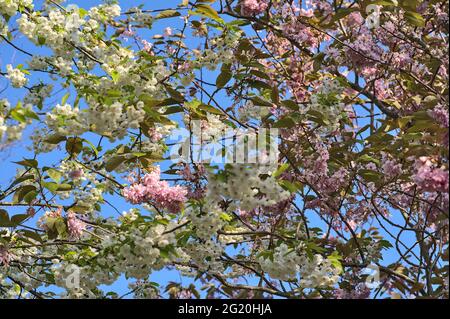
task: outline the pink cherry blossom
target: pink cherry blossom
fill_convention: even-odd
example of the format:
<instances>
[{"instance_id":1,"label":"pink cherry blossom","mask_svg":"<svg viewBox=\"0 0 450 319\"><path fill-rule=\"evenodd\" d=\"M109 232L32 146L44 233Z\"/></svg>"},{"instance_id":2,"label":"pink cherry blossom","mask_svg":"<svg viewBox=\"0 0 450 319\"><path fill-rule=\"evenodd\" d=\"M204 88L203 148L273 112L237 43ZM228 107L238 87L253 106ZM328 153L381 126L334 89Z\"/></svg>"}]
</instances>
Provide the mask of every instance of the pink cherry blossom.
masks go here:
<instances>
[{"instance_id":1,"label":"pink cherry blossom","mask_svg":"<svg viewBox=\"0 0 450 319\"><path fill-rule=\"evenodd\" d=\"M248 15L255 15L263 13L267 8L268 6L267 0L244 0L242 4L242 8L243 14Z\"/></svg>"},{"instance_id":2,"label":"pink cherry blossom","mask_svg":"<svg viewBox=\"0 0 450 319\"><path fill-rule=\"evenodd\" d=\"M449 188L449 172L435 166L429 158L424 156L418 159L415 164L416 168L416 172L413 177L414 181L421 190L427 192L448 192Z\"/></svg>"},{"instance_id":3,"label":"pink cherry blossom","mask_svg":"<svg viewBox=\"0 0 450 319\"><path fill-rule=\"evenodd\" d=\"M134 204L149 203L153 204L157 209L166 209L174 214L179 211L182 205L186 200L187 191L186 188L178 185L172 187L165 181L160 181L160 168L156 167L153 171L143 177L140 183L136 183L123 190L123 194L127 200Z\"/></svg>"},{"instance_id":4,"label":"pink cherry blossom","mask_svg":"<svg viewBox=\"0 0 450 319\"><path fill-rule=\"evenodd\" d=\"M160 132L158 132L156 128L150 128L148 131L149 137L150 135L150 140L154 143L155 143L161 140L163 136L162 135Z\"/></svg>"},{"instance_id":5,"label":"pink cherry blossom","mask_svg":"<svg viewBox=\"0 0 450 319\"><path fill-rule=\"evenodd\" d=\"M76 169L78 170L74 170L69 173L69 177L72 179L77 179L83 176L83 172L84 173L82 169Z\"/></svg>"},{"instance_id":6,"label":"pink cherry blossom","mask_svg":"<svg viewBox=\"0 0 450 319\"><path fill-rule=\"evenodd\" d=\"M70 239L76 240L80 239L83 232L86 228L86 223L81 220L77 217L75 213L71 212L70 211L67 215L67 225Z\"/></svg>"},{"instance_id":7,"label":"pink cherry blossom","mask_svg":"<svg viewBox=\"0 0 450 319\"><path fill-rule=\"evenodd\" d=\"M429 111L428 112L429 115L434 119L442 126L448 128L449 126L449 114L448 110L443 107L440 104L433 109Z\"/></svg>"},{"instance_id":8,"label":"pink cherry blossom","mask_svg":"<svg viewBox=\"0 0 450 319\"><path fill-rule=\"evenodd\" d=\"M0 248L0 265L5 266L7 267L13 259L13 254L9 252L9 251L6 246L1 245Z\"/></svg>"}]
</instances>

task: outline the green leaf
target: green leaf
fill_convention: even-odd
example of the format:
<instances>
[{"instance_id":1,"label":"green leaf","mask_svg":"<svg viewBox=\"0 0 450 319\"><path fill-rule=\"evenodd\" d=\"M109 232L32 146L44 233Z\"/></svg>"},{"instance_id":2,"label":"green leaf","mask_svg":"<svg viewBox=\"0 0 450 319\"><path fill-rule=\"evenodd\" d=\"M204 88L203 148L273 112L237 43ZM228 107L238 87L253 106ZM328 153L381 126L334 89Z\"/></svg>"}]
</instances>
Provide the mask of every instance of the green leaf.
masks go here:
<instances>
[{"instance_id":1,"label":"green leaf","mask_svg":"<svg viewBox=\"0 0 450 319\"><path fill-rule=\"evenodd\" d=\"M29 204L37 197L38 193L36 190L33 190L29 192L23 197L23 201Z\"/></svg>"},{"instance_id":2,"label":"green leaf","mask_svg":"<svg viewBox=\"0 0 450 319\"><path fill-rule=\"evenodd\" d=\"M67 232L67 227L66 223L63 218L59 218L55 221L55 225L54 223L57 233L60 235L65 235Z\"/></svg>"},{"instance_id":3,"label":"green leaf","mask_svg":"<svg viewBox=\"0 0 450 319\"><path fill-rule=\"evenodd\" d=\"M17 109L12 109L10 113L11 118L22 123L24 123L26 122L26 118L22 111Z\"/></svg>"},{"instance_id":4,"label":"green leaf","mask_svg":"<svg viewBox=\"0 0 450 319\"><path fill-rule=\"evenodd\" d=\"M6 210L2 209L0 209L0 227L11 227L11 222L9 218L9 216Z\"/></svg>"},{"instance_id":5,"label":"green leaf","mask_svg":"<svg viewBox=\"0 0 450 319\"><path fill-rule=\"evenodd\" d=\"M117 83L118 79L119 79L120 75L117 71L113 70L110 75L114 83Z\"/></svg>"},{"instance_id":6,"label":"green leaf","mask_svg":"<svg viewBox=\"0 0 450 319\"><path fill-rule=\"evenodd\" d=\"M168 107L164 113L164 115L169 115L171 114L180 113L184 112L184 108L181 106L172 106Z\"/></svg>"},{"instance_id":7,"label":"green leaf","mask_svg":"<svg viewBox=\"0 0 450 319\"><path fill-rule=\"evenodd\" d=\"M411 24L415 26L421 27L425 26L425 20L419 13L410 11L406 11L404 14L405 19Z\"/></svg>"},{"instance_id":8,"label":"green leaf","mask_svg":"<svg viewBox=\"0 0 450 319\"><path fill-rule=\"evenodd\" d=\"M73 156L74 156L78 155L81 151L83 147L81 138L75 137L77 138L68 138L66 142L65 148L68 153Z\"/></svg>"},{"instance_id":9,"label":"green leaf","mask_svg":"<svg viewBox=\"0 0 450 319\"><path fill-rule=\"evenodd\" d=\"M52 192L56 192L57 188L58 188L58 184L53 182L43 182L42 185L46 188L50 190Z\"/></svg>"},{"instance_id":10,"label":"green leaf","mask_svg":"<svg viewBox=\"0 0 450 319\"><path fill-rule=\"evenodd\" d=\"M247 81L251 87L256 88L259 90L272 90L272 86L264 81L256 80L250 79L252 80L247 80Z\"/></svg>"},{"instance_id":11,"label":"green leaf","mask_svg":"<svg viewBox=\"0 0 450 319\"><path fill-rule=\"evenodd\" d=\"M31 110L29 109L23 109L23 113L27 118L31 118L37 120L39 120L39 118L37 114Z\"/></svg>"},{"instance_id":12,"label":"green leaf","mask_svg":"<svg viewBox=\"0 0 450 319\"><path fill-rule=\"evenodd\" d=\"M200 105L199 105L198 109L202 110L206 112L214 114L223 115L223 112L221 110L217 109L210 105L202 104Z\"/></svg>"},{"instance_id":13,"label":"green leaf","mask_svg":"<svg viewBox=\"0 0 450 319\"><path fill-rule=\"evenodd\" d=\"M279 103L279 98L280 94L278 88L275 86L274 86L271 91L271 98L274 103L277 104Z\"/></svg>"},{"instance_id":14,"label":"green leaf","mask_svg":"<svg viewBox=\"0 0 450 319\"><path fill-rule=\"evenodd\" d=\"M105 164L105 169L109 172L113 171L115 169L126 160L126 158L122 156L117 156L110 158Z\"/></svg>"},{"instance_id":15,"label":"green leaf","mask_svg":"<svg viewBox=\"0 0 450 319\"><path fill-rule=\"evenodd\" d=\"M291 128L295 126L296 124L294 120L290 117L289 116L285 116L273 124L273 127L276 128Z\"/></svg>"},{"instance_id":16,"label":"green leaf","mask_svg":"<svg viewBox=\"0 0 450 319\"><path fill-rule=\"evenodd\" d=\"M218 15L217 11L212 8L211 6L204 4L198 4L194 7L196 7L196 10L192 13L203 15L216 21L220 23L224 23L223 19Z\"/></svg>"},{"instance_id":17,"label":"green leaf","mask_svg":"<svg viewBox=\"0 0 450 319\"><path fill-rule=\"evenodd\" d=\"M176 17L181 15L178 11L174 10L165 10L156 15L155 19L162 19Z\"/></svg>"},{"instance_id":18,"label":"green leaf","mask_svg":"<svg viewBox=\"0 0 450 319\"><path fill-rule=\"evenodd\" d=\"M178 91L169 86L167 86L166 89L169 95L178 102L184 102L184 96Z\"/></svg>"},{"instance_id":19,"label":"green leaf","mask_svg":"<svg viewBox=\"0 0 450 319\"><path fill-rule=\"evenodd\" d=\"M72 186L69 184L59 184L52 182L43 182L42 185L46 188L52 192L63 191L68 191L72 189Z\"/></svg>"},{"instance_id":20,"label":"green leaf","mask_svg":"<svg viewBox=\"0 0 450 319\"><path fill-rule=\"evenodd\" d=\"M95 145L90 142L90 141L86 139L82 139L82 141L87 143L93 151L96 157L97 155L98 157L98 151Z\"/></svg>"},{"instance_id":21,"label":"green leaf","mask_svg":"<svg viewBox=\"0 0 450 319\"><path fill-rule=\"evenodd\" d=\"M60 180L62 176L62 172L59 171L55 169L51 168L46 171L48 175L51 179L57 183L59 183Z\"/></svg>"},{"instance_id":22,"label":"green leaf","mask_svg":"<svg viewBox=\"0 0 450 319\"><path fill-rule=\"evenodd\" d=\"M346 17L347 16L353 12L358 11L358 9L356 8L340 8L332 18L333 23L334 22Z\"/></svg>"},{"instance_id":23,"label":"green leaf","mask_svg":"<svg viewBox=\"0 0 450 319\"><path fill-rule=\"evenodd\" d=\"M12 224L14 224L14 226L18 226L19 225L23 222L28 218L29 218L29 215L25 214L18 214L13 216L12 215L11 220Z\"/></svg>"},{"instance_id":24,"label":"green leaf","mask_svg":"<svg viewBox=\"0 0 450 319\"><path fill-rule=\"evenodd\" d=\"M76 205L71 207L67 210L70 211L75 212L80 214L87 213L85 212L89 211L89 207L82 206L78 205Z\"/></svg>"},{"instance_id":25,"label":"green leaf","mask_svg":"<svg viewBox=\"0 0 450 319\"><path fill-rule=\"evenodd\" d=\"M57 135L59 134L50 135L50 136L43 141L50 144L57 144L67 139L65 136Z\"/></svg>"},{"instance_id":26,"label":"green leaf","mask_svg":"<svg viewBox=\"0 0 450 319\"><path fill-rule=\"evenodd\" d=\"M80 17L82 18L86 16L88 13L88 11L86 9L82 8L78 8L78 12Z\"/></svg>"},{"instance_id":27,"label":"green leaf","mask_svg":"<svg viewBox=\"0 0 450 319\"><path fill-rule=\"evenodd\" d=\"M231 71L229 67L225 67L227 68L222 68L221 72L217 78L216 81L216 85L218 88L222 88L231 80L232 76L232 75Z\"/></svg>"},{"instance_id":28,"label":"green leaf","mask_svg":"<svg viewBox=\"0 0 450 319\"><path fill-rule=\"evenodd\" d=\"M13 197L13 202L16 203L20 203L29 192L36 191L36 187L33 185L25 185L20 187L16 190L16 191Z\"/></svg>"},{"instance_id":29,"label":"green leaf","mask_svg":"<svg viewBox=\"0 0 450 319\"><path fill-rule=\"evenodd\" d=\"M140 97L139 95L139 100L141 100L144 104L145 106L149 108L153 108L160 107L162 102L162 100L159 100L155 99L148 95L141 95Z\"/></svg>"},{"instance_id":30,"label":"green leaf","mask_svg":"<svg viewBox=\"0 0 450 319\"><path fill-rule=\"evenodd\" d=\"M41 36L38 36L38 44L42 46L43 45L46 43L46 38Z\"/></svg>"},{"instance_id":31,"label":"green leaf","mask_svg":"<svg viewBox=\"0 0 450 319\"><path fill-rule=\"evenodd\" d=\"M337 269L339 270L339 273L342 273L343 269L341 262L342 258L337 251L335 251L330 255L329 255L327 259L330 260L331 264Z\"/></svg>"},{"instance_id":32,"label":"green leaf","mask_svg":"<svg viewBox=\"0 0 450 319\"><path fill-rule=\"evenodd\" d=\"M229 222L233 219L232 216L231 216L228 214L224 212L220 214L220 219L222 219L224 221Z\"/></svg>"},{"instance_id":33,"label":"green leaf","mask_svg":"<svg viewBox=\"0 0 450 319\"><path fill-rule=\"evenodd\" d=\"M283 180L279 181L279 183L282 187L292 193L296 193L298 190L302 189L303 185L301 183L297 182L292 183L292 182L286 180Z\"/></svg>"},{"instance_id":34,"label":"green leaf","mask_svg":"<svg viewBox=\"0 0 450 319\"><path fill-rule=\"evenodd\" d=\"M28 175L24 175L16 179L11 185L12 186L14 186L21 183L22 182L28 180L33 179L36 177L32 174L26 174Z\"/></svg>"},{"instance_id":35,"label":"green leaf","mask_svg":"<svg viewBox=\"0 0 450 319\"><path fill-rule=\"evenodd\" d=\"M283 100L285 101L281 101L281 104L286 107L294 111L298 111L299 110L299 106L295 101L291 100Z\"/></svg>"},{"instance_id":36,"label":"green leaf","mask_svg":"<svg viewBox=\"0 0 450 319\"><path fill-rule=\"evenodd\" d=\"M251 97L250 100L255 104L253 105L260 106L271 107L274 105L270 102L265 100L260 97L256 96L257 97Z\"/></svg>"},{"instance_id":37,"label":"green leaf","mask_svg":"<svg viewBox=\"0 0 450 319\"><path fill-rule=\"evenodd\" d=\"M375 182L379 181L382 177L382 174L378 172L371 170L365 169L362 169L357 173L367 181L371 182Z\"/></svg>"},{"instance_id":38,"label":"green leaf","mask_svg":"<svg viewBox=\"0 0 450 319\"><path fill-rule=\"evenodd\" d=\"M378 165L380 165L380 161L377 159L370 156L366 154L363 154L363 155L359 157L357 161L360 162L372 162Z\"/></svg>"},{"instance_id":39,"label":"green leaf","mask_svg":"<svg viewBox=\"0 0 450 319\"><path fill-rule=\"evenodd\" d=\"M276 171L272 174L272 177L276 178L278 177L291 166L290 165L289 163L285 163L281 165L280 165Z\"/></svg>"},{"instance_id":40,"label":"green leaf","mask_svg":"<svg viewBox=\"0 0 450 319\"><path fill-rule=\"evenodd\" d=\"M63 96L61 101L61 105L67 104L66 103L70 95L70 92L69 92Z\"/></svg>"},{"instance_id":41,"label":"green leaf","mask_svg":"<svg viewBox=\"0 0 450 319\"><path fill-rule=\"evenodd\" d=\"M28 167L37 168L38 164L38 161L34 159L24 159L24 160L16 162L12 162L26 167Z\"/></svg>"}]
</instances>

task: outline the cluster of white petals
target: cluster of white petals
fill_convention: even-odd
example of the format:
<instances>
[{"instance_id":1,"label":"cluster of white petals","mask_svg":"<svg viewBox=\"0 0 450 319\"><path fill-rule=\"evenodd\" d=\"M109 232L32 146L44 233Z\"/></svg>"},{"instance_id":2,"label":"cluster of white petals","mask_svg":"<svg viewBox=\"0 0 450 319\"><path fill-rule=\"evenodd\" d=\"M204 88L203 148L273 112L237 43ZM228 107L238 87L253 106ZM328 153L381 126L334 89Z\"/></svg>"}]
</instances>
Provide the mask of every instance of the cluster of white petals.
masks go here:
<instances>
[{"instance_id":1,"label":"cluster of white petals","mask_svg":"<svg viewBox=\"0 0 450 319\"><path fill-rule=\"evenodd\" d=\"M47 113L46 124L57 133L61 135L79 135L85 132L90 131L107 136L112 141L123 138L126 134L128 128L136 129L139 127L139 123L143 121L145 114L143 102L140 101L133 105L126 106L119 102L115 102L110 105L94 104L89 109L81 110L77 107L72 108L70 104L58 105L53 108L52 113Z\"/></svg>"},{"instance_id":2,"label":"cluster of white petals","mask_svg":"<svg viewBox=\"0 0 450 319\"><path fill-rule=\"evenodd\" d=\"M321 254L316 254L311 258L304 252L298 252L294 249L291 249L284 243L277 247L276 247L271 257L265 257L261 256L258 260L263 270L269 274L273 278L288 281L298 281L301 287L307 288L326 287L330 287L337 283L339 276L339 269L335 268L328 259L323 258Z\"/></svg>"},{"instance_id":3,"label":"cluster of white petals","mask_svg":"<svg viewBox=\"0 0 450 319\"><path fill-rule=\"evenodd\" d=\"M231 210L242 209L240 210L250 211L258 207L263 207L272 206L282 201L289 199L291 194L280 186L275 178L267 174L266 168L259 165L234 164L229 166L226 172L228 174L224 181L210 174L208 178L208 190L207 195L212 202L218 202L225 198L233 200L229 208Z\"/></svg>"},{"instance_id":4,"label":"cluster of white petals","mask_svg":"<svg viewBox=\"0 0 450 319\"><path fill-rule=\"evenodd\" d=\"M26 77L24 72L17 68L13 68L12 64L8 64L7 66L6 64L7 73L6 78L8 78L11 82L12 86L16 88L20 88L26 85L28 81Z\"/></svg>"}]
</instances>

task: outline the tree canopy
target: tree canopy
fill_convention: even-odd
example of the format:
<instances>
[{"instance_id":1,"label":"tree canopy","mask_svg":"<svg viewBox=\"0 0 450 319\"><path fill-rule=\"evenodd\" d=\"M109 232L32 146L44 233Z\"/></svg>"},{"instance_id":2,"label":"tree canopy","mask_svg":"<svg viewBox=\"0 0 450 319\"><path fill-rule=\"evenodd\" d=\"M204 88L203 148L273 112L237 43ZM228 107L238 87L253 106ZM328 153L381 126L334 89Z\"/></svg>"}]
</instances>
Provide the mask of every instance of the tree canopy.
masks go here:
<instances>
[{"instance_id":1,"label":"tree canopy","mask_svg":"<svg viewBox=\"0 0 450 319\"><path fill-rule=\"evenodd\" d=\"M0 0L0 151L16 164L17 172L0 171L0 298L9 298L355 298L448 298L449 121L448 114L448 0L391 0L206 0L152 1L137 7L129 1L106 1L89 7L89 2L49 0ZM173 269L190 282L156 282L152 274ZM130 291L122 295L109 286L125 276ZM263 144L254 157L246 152ZM208 147L198 158L198 145ZM28 146L27 157L20 150ZM239 146L245 154L239 158Z\"/></svg>"}]
</instances>

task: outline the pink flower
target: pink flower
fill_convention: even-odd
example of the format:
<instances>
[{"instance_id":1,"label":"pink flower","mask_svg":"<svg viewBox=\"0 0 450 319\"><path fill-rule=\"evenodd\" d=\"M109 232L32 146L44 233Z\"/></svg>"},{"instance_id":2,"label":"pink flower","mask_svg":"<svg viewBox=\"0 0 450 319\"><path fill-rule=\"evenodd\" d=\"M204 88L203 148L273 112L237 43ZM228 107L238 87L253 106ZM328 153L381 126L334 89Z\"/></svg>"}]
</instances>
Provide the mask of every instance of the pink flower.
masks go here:
<instances>
[{"instance_id":1,"label":"pink flower","mask_svg":"<svg viewBox=\"0 0 450 319\"><path fill-rule=\"evenodd\" d=\"M73 179L77 179L81 177L82 177L83 173L83 170L82 169L78 169L73 171L72 170L69 174L69 177Z\"/></svg>"},{"instance_id":2,"label":"pink flower","mask_svg":"<svg viewBox=\"0 0 450 319\"><path fill-rule=\"evenodd\" d=\"M155 143L161 140L163 136L162 135L160 132L158 132L156 128L150 128L148 131L148 133L150 137L151 142Z\"/></svg>"},{"instance_id":3,"label":"pink flower","mask_svg":"<svg viewBox=\"0 0 450 319\"><path fill-rule=\"evenodd\" d=\"M184 62L178 66L178 71L180 71L182 73L187 73L191 68L190 62L186 61Z\"/></svg>"},{"instance_id":4,"label":"pink flower","mask_svg":"<svg viewBox=\"0 0 450 319\"><path fill-rule=\"evenodd\" d=\"M121 34L125 37L131 37L135 35L135 32L133 30L129 29L126 30Z\"/></svg>"},{"instance_id":5,"label":"pink flower","mask_svg":"<svg viewBox=\"0 0 450 319\"><path fill-rule=\"evenodd\" d=\"M77 218L75 213L71 212L70 211L67 215L67 225L70 239L77 240L81 238L82 233L85 229L86 228L86 224L84 222Z\"/></svg>"},{"instance_id":6,"label":"pink flower","mask_svg":"<svg viewBox=\"0 0 450 319\"><path fill-rule=\"evenodd\" d=\"M160 181L160 168L156 167L151 173L145 175L140 183L137 183L123 190L123 194L126 199L133 204L137 204L149 202L159 209L166 209L172 213L176 213L180 210L181 206L186 200L187 191L184 187L177 185L172 187L165 181Z\"/></svg>"},{"instance_id":7,"label":"pink flower","mask_svg":"<svg viewBox=\"0 0 450 319\"><path fill-rule=\"evenodd\" d=\"M383 163L382 165L382 169L386 179L390 179L401 174L402 172L402 165L395 160L396 159L391 159L386 156L386 154L382 154Z\"/></svg>"},{"instance_id":8,"label":"pink flower","mask_svg":"<svg viewBox=\"0 0 450 319\"><path fill-rule=\"evenodd\" d=\"M347 16L347 23L350 27L354 27L362 25L364 23L364 19L359 12L353 12Z\"/></svg>"},{"instance_id":9,"label":"pink flower","mask_svg":"<svg viewBox=\"0 0 450 319\"><path fill-rule=\"evenodd\" d=\"M413 180L422 191L429 192L448 192L449 188L449 172L435 166L428 157L422 156L416 162L416 172L413 176Z\"/></svg>"},{"instance_id":10,"label":"pink flower","mask_svg":"<svg viewBox=\"0 0 450 319\"><path fill-rule=\"evenodd\" d=\"M244 0L242 4L242 11L244 15L255 15L263 13L267 8L268 4L266 0Z\"/></svg>"},{"instance_id":11,"label":"pink flower","mask_svg":"<svg viewBox=\"0 0 450 319\"><path fill-rule=\"evenodd\" d=\"M164 29L164 36L171 36L173 34L172 29L173 28L168 27Z\"/></svg>"},{"instance_id":12,"label":"pink flower","mask_svg":"<svg viewBox=\"0 0 450 319\"><path fill-rule=\"evenodd\" d=\"M136 184L124 189L123 193L127 200L134 204L136 204L144 202L147 194L147 189L145 185L140 184Z\"/></svg>"},{"instance_id":13,"label":"pink flower","mask_svg":"<svg viewBox=\"0 0 450 319\"><path fill-rule=\"evenodd\" d=\"M448 131L449 125L449 114L448 109L447 109L440 105L438 105L433 109L428 111L429 116L433 118L440 126L447 128L447 129L443 136L443 143L447 148L449 145L449 129Z\"/></svg>"},{"instance_id":14,"label":"pink flower","mask_svg":"<svg viewBox=\"0 0 450 319\"><path fill-rule=\"evenodd\" d=\"M13 259L13 254L8 251L7 247L3 246L0 246L0 265L6 266L10 265L9 264Z\"/></svg>"},{"instance_id":15,"label":"pink flower","mask_svg":"<svg viewBox=\"0 0 450 319\"><path fill-rule=\"evenodd\" d=\"M143 49L145 51L148 53L151 53L153 45L149 42L146 40L141 40L141 44L144 46Z\"/></svg>"},{"instance_id":16,"label":"pink flower","mask_svg":"<svg viewBox=\"0 0 450 319\"><path fill-rule=\"evenodd\" d=\"M348 291L344 289L337 289L334 293L335 297L338 299L366 299L370 297L370 289L366 287L365 283L359 283L353 288Z\"/></svg>"},{"instance_id":17,"label":"pink flower","mask_svg":"<svg viewBox=\"0 0 450 319\"><path fill-rule=\"evenodd\" d=\"M433 109L429 111L428 112L429 115L434 119L442 126L448 128L449 126L449 114L448 110L443 107L440 104Z\"/></svg>"}]
</instances>

